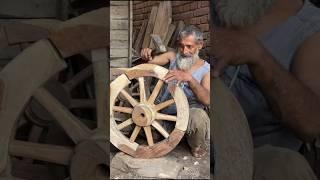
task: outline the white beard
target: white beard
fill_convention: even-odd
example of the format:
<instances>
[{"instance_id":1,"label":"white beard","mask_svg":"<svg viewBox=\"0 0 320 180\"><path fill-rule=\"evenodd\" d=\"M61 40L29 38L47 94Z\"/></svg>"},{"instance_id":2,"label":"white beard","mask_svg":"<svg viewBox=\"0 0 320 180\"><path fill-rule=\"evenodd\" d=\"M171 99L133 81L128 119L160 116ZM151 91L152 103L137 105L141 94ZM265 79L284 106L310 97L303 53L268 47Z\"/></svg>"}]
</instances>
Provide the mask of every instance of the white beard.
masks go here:
<instances>
[{"instance_id":1,"label":"white beard","mask_svg":"<svg viewBox=\"0 0 320 180\"><path fill-rule=\"evenodd\" d=\"M191 69L191 68L199 58L198 53L199 55L199 50L197 50L197 52L192 56L182 56L180 52L177 53L176 57L176 61L177 69L186 71Z\"/></svg>"},{"instance_id":2,"label":"white beard","mask_svg":"<svg viewBox=\"0 0 320 180\"><path fill-rule=\"evenodd\" d=\"M224 26L229 27L240 27L249 26L255 24L265 13L268 8L273 4L274 0L214 0L216 4L215 10L216 10L220 20Z\"/></svg>"}]
</instances>

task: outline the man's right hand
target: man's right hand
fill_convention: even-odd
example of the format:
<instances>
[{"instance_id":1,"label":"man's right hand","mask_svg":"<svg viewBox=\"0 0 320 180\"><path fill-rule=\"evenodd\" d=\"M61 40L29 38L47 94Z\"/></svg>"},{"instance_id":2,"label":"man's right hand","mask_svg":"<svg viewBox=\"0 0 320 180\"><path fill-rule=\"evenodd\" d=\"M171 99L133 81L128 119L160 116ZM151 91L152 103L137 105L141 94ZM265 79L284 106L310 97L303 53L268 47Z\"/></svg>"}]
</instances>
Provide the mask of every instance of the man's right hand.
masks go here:
<instances>
[{"instance_id":1,"label":"man's right hand","mask_svg":"<svg viewBox=\"0 0 320 180\"><path fill-rule=\"evenodd\" d=\"M143 60L149 62L147 61L152 61L153 57L152 59L152 49L148 48L143 48L141 51L140 56L141 54L141 57Z\"/></svg>"}]
</instances>

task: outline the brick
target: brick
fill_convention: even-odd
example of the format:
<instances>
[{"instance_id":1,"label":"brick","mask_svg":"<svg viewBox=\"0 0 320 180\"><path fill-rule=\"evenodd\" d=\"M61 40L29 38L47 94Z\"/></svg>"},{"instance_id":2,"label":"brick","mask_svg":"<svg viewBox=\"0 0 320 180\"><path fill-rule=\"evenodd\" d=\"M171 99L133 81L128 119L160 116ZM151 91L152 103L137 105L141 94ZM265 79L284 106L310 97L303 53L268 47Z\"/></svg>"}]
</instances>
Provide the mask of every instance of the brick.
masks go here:
<instances>
[{"instance_id":1,"label":"brick","mask_svg":"<svg viewBox=\"0 0 320 180\"><path fill-rule=\"evenodd\" d=\"M199 27L203 32L208 31L209 31L209 24L202 24L200 25L199 26Z\"/></svg>"},{"instance_id":2,"label":"brick","mask_svg":"<svg viewBox=\"0 0 320 180\"><path fill-rule=\"evenodd\" d=\"M198 8L201 8L201 1L198 1L197 4L198 4Z\"/></svg>"},{"instance_id":3,"label":"brick","mask_svg":"<svg viewBox=\"0 0 320 180\"><path fill-rule=\"evenodd\" d=\"M185 4L183 7L183 11L185 12L190 10L190 4Z\"/></svg>"},{"instance_id":4,"label":"brick","mask_svg":"<svg viewBox=\"0 0 320 180\"><path fill-rule=\"evenodd\" d=\"M140 15L136 15L136 20L140 20L144 19L143 14L138 14Z\"/></svg>"},{"instance_id":5,"label":"brick","mask_svg":"<svg viewBox=\"0 0 320 180\"><path fill-rule=\"evenodd\" d=\"M200 24L200 18L196 17L195 17L191 19L190 23L195 25Z\"/></svg>"},{"instance_id":6,"label":"brick","mask_svg":"<svg viewBox=\"0 0 320 180\"><path fill-rule=\"evenodd\" d=\"M137 9L140 9L144 7L144 3L140 3L135 6Z\"/></svg>"},{"instance_id":7,"label":"brick","mask_svg":"<svg viewBox=\"0 0 320 180\"><path fill-rule=\"evenodd\" d=\"M133 10L133 15L138 15L143 13L143 9L136 9L138 10Z\"/></svg>"},{"instance_id":8,"label":"brick","mask_svg":"<svg viewBox=\"0 0 320 180\"><path fill-rule=\"evenodd\" d=\"M193 12L191 11L187 12L185 12L181 14L182 18L183 19L192 18L193 16Z\"/></svg>"},{"instance_id":9,"label":"brick","mask_svg":"<svg viewBox=\"0 0 320 180\"><path fill-rule=\"evenodd\" d=\"M204 40L205 38L206 40L210 38L210 32L207 32L203 33Z\"/></svg>"},{"instance_id":10,"label":"brick","mask_svg":"<svg viewBox=\"0 0 320 180\"><path fill-rule=\"evenodd\" d=\"M209 13L209 7L203 7L205 8L196 9L198 10L194 11L194 15L195 17L203 15L208 15Z\"/></svg>"},{"instance_id":11,"label":"brick","mask_svg":"<svg viewBox=\"0 0 320 180\"><path fill-rule=\"evenodd\" d=\"M190 5L190 10L194 10L198 8L198 2L192 2Z\"/></svg>"},{"instance_id":12,"label":"brick","mask_svg":"<svg viewBox=\"0 0 320 180\"><path fill-rule=\"evenodd\" d=\"M201 24L208 23L208 16L210 15L204 15L206 16L201 16L200 18L200 22Z\"/></svg>"},{"instance_id":13,"label":"brick","mask_svg":"<svg viewBox=\"0 0 320 180\"><path fill-rule=\"evenodd\" d=\"M202 1L201 3L201 7L209 7L209 1Z\"/></svg>"},{"instance_id":14,"label":"brick","mask_svg":"<svg viewBox=\"0 0 320 180\"><path fill-rule=\"evenodd\" d=\"M133 26L140 26L142 23L142 21L134 21L133 24Z\"/></svg>"}]
</instances>

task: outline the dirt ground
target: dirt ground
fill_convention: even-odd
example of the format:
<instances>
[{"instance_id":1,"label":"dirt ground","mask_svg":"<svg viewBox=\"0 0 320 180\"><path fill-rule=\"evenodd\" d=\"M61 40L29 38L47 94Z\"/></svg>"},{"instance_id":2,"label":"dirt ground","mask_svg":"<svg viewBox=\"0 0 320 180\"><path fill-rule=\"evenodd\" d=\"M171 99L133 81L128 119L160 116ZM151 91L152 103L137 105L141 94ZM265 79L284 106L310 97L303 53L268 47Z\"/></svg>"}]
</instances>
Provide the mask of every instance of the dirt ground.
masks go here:
<instances>
[{"instance_id":1,"label":"dirt ground","mask_svg":"<svg viewBox=\"0 0 320 180\"><path fill-rule=\"evenodd\" d=\"M172 158L177 160L177 162L183 166L177 177L177 179L210 179L210 151L202 158L196 158L192 156L189 148L185 139L186 138L183 138L176 148L168 154L166 155L168 158ZM136 175L129 172L130 173L125 173L118 172L111 175L110 179L148 179L145 177L140 177ZM120 152L116 149L112 148L111 151L110 156L111 160L117 152ZM208 147L209 145L209 140L207 143ZM151 178L149 179L153 179L155 178Z\"/></svg>"}]
</instances>

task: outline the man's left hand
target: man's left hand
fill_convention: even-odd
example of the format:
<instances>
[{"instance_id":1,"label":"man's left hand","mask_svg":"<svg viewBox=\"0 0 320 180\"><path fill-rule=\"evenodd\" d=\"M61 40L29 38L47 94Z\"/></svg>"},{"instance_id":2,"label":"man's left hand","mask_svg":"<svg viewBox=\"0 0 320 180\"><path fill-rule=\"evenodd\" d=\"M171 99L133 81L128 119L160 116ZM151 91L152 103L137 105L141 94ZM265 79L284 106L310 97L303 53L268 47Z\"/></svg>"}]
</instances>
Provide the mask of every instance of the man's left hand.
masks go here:
<instances>
[{"instance_id":1,"label":"man's left hand","mask_svg":"<svg viewBox=\"0 0 320 180\"><path fill-rule=\"evenodd\" d=\"M165 81L168 82L173 80L177 80L179 82L177 83L183 82L187 82L191 81L193 77L192 76L190 73L184 71L178 70L170 70L166 75L164 78Z\"/></svg>"}]
</instances>

